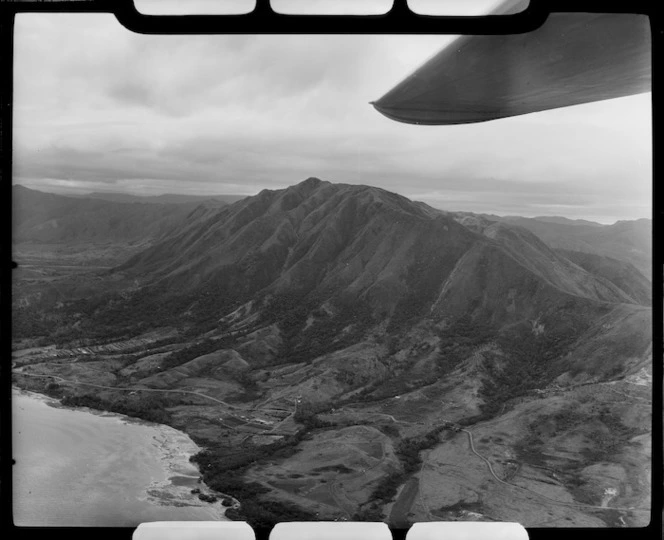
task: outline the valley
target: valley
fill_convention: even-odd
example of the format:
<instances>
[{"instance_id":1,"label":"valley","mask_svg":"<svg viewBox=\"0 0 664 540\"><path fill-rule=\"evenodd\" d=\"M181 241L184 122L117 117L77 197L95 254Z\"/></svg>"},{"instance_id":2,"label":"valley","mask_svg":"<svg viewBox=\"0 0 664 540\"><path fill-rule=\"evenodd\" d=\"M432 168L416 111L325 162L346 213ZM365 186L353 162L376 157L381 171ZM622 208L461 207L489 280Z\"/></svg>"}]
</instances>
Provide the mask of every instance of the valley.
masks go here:
<instances>
[{"instance_id":1,"label":"valley","mask_svg":"<svg viewBox=\"0 0 664 540\"><path fill-rule=\"evenodd\" d=\"M43 208L43 222L31 221L14 247L20 267L14 271L13 384L61 399L63 404L113 411L170 425L185 432L204 450L194 458L208 487L240 500L226 515L261 527L289 519L383 520L400 527L426 520L517 521L528 527L638 527L650 521L652 321L648 278L627 261L600 254L552 247L529 229L487 217L443 212L381 189L308 180L284 190L269 191L229 204L169 208L153 218L164 226L145 228L141 222L120 234L96 225L89 236L44 236L42 223L53 223L64 202Z\"/></svg>"}]
</instances>

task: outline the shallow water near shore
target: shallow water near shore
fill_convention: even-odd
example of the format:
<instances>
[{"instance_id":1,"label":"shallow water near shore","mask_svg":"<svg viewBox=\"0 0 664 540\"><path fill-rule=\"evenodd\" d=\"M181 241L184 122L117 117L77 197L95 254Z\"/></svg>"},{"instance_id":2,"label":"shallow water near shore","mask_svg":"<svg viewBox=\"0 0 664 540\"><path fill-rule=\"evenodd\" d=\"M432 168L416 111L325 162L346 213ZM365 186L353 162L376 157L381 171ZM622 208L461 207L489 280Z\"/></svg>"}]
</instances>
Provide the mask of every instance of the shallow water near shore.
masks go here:
<instances>
[{"instance_id":1,"label":"shallow water near shore","mask_svg":"<svg viewBox=\"0 0 664 540\"><path fill-rule=\"evenodd\" d=\"M199 449L187 435L167 426L133 421L125 417L107 413L98 413L51 406L58 403L38 394L14 390L12 394L13 456L16 462L13 471L13 502L14 522L20 526L114 526L133 527L142 522L168 520L224 520L223 507L218 503L205 503L189 492L197 485L198 471L188 460Z\"/></svg>"}]
</instances>

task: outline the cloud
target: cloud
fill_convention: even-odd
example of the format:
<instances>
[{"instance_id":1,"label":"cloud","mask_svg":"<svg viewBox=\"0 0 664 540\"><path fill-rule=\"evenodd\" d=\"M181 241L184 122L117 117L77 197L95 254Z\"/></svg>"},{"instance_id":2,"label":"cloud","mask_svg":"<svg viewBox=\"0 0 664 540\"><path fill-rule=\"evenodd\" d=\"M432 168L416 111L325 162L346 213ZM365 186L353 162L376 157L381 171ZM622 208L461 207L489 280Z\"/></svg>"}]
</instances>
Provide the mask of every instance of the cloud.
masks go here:
<instances>
[{"instance_id":1,"label":"cloud","mask_svg":"<svg viewBox=\"0 0 664 540\"><path fill-rule=\"evenodd\" d=\"M219 193L245 185L248 189L281 188L312 175L339 182L372 184L415 197L427 196L438 205L467 204L466 210L493 208L494 213L526 211L534 205L544 205L565 215L585 209L601 214L598 203L618 218L639 217L650 204L651 154L650 95L643 95L478 124L459 126L411 126L387 120L369 105L448 42L451 36L272 36L151 36L128 33L111 15L21 14L17 17L15 50L14 157L15 179L58 190L88 187L90 191L113 188L147 192Z\"/></svg>"},{"instance_id":2,"label":"cloud","mask_svg":"<svg viewBox=\"0 0 664 540\"><path fill-rule=\"evenodd\" d=\"M111 85L108 91L109 96L124 104L129 105L149 106L154 101L154 97L148 85L138 83L135 81L120 81Z\"/></svg>"}]
</instances>

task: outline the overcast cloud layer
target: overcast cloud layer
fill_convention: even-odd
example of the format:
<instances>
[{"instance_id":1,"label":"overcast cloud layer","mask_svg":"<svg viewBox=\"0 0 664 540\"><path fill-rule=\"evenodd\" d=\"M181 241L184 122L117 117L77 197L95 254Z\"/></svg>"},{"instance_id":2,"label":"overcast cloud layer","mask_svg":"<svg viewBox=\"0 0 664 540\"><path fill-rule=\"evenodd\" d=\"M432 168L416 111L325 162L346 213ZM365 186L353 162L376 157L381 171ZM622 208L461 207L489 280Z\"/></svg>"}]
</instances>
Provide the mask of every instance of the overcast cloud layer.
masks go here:
<instances>
[{"instance_id":1,"label":"overcast cloud layer","mask_svg":"<svg viewBox=\"0 0 664 540\"><path fill-rule=\"evenodd\" d=\"M335 182L376 185L445 209L526 215L558 215L606 222L651 216L651 94L641 95L479 124L456 126L412 126L389 121L367 103L378 98L451 40L449 36L143 36L127 32L112 16L101 14L20 14L15 28L14 181L38 189L64 193L118 190L131 193L253 194L264 188L278 189L312 176Z\"/></svg>"}]
</instances>

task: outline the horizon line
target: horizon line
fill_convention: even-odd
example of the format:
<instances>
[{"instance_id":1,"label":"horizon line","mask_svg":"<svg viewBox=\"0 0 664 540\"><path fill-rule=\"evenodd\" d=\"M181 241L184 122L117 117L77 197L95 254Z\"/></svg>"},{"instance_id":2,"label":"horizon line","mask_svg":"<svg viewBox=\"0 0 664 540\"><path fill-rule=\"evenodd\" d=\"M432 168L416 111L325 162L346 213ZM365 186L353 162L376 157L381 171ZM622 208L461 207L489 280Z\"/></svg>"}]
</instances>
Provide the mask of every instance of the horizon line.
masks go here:
<instances>
[{"instance_id":1,"label":"horizon line","mask_svg":"<svg viewBox=\"0 0 664 540\"><path fill-rule=\"evenodd\" d=\"M252 197L264 190L277 191L296 185L300 182L283 187L265 188L252 193L194 193L166 192L147 194L138 194L125 191L90 191L44 190L43 187L37 188L18 182L13 182L11 187L18 186L39 192L68 197L90 197L96 194L103 195L121 195L138 198L137 199L166 196L177 196L213 199L217 197L241 197L245 198ZM572 221L583 221L603 226L610 226L622 222L645 220L652 220L652 216L645 216L628 219L622 219L610 218L614 221L604 223L596 220L582 217L569 217L559 214L549 214L527 215L510 213L486 212L470 210L450 210L418 198L391 191L412 201L426 204L435 209L451 213L467 213L476 215L493 216L504 218L524 218L529 219L560 218ZM320 180L332 184L341 184L373 187L390 192L389 190L382 187L365 184L350 184Z\"/></svg>"}]
</instances>

